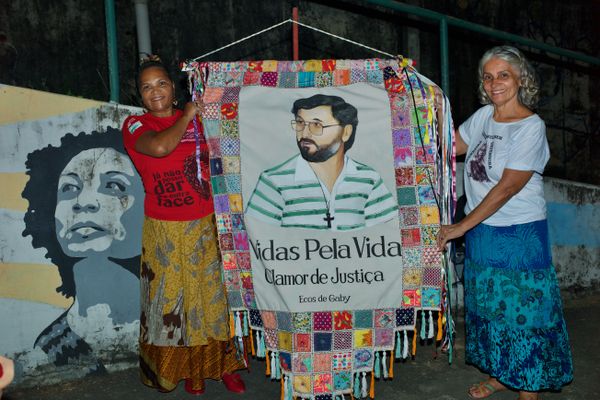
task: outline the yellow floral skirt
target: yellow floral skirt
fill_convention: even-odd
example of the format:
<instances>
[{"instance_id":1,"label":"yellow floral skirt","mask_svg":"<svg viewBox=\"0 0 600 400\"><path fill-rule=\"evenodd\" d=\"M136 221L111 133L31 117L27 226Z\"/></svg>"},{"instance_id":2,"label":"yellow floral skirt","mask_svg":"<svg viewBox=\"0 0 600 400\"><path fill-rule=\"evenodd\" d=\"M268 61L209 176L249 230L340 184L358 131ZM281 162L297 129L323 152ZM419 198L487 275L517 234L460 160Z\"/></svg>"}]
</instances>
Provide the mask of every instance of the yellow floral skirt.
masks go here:
<instances>
[{"instance_id":1,"label":"yellow floral skirt","mask_svg":"<svg viewBox=\"0 0 600 400\"><path fill-rule=\"evenodd\" d=\"M191 379L194 390L204 389L204 378L220 380L223 373L245 368L243 360L238 360L233 342L230 337L226 296L221 274L221 265L213 214L197 220L189 221L164 221L145 217L142 240L143 246L140 278L141 288L140 345L140 366L142 381L146 385L167 391L173 390L181 379Z\"/></svg>"}]
</instances>

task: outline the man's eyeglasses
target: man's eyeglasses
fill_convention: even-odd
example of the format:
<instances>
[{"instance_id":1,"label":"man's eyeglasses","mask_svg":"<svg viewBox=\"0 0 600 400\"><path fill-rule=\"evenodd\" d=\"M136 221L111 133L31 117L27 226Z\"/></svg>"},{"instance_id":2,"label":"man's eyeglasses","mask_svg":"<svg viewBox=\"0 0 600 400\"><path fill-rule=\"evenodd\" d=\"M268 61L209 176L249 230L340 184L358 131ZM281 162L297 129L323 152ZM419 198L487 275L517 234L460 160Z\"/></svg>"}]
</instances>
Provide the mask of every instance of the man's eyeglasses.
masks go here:
<instances>
[{"instance_id":1,"label":"man's eyeglasses","mask_svg":"<svg viewBox=\"0 0 600 400\"><path fill-rule=\"evenodd\" d=\"M292 128L297 132L303 132L308 124L308 129L311 134L315 136L319 136L323 134L323 130L326 128L336 126L342 126L342 124L338 124L324 125L320 122L316 121L305 121L301 119L296 119L291 121Z\"/></svg>"}]
</instances>

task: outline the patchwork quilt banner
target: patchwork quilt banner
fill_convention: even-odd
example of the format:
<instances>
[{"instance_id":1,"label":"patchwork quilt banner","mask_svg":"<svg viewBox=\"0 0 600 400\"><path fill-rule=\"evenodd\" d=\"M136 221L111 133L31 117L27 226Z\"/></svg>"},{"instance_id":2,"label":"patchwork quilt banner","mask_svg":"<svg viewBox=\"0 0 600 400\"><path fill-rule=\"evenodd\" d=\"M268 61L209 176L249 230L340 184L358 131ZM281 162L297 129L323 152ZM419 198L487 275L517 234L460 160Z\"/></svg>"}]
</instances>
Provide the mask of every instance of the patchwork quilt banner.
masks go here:
<instances>
[{"instance_id":1,"label":"patchwork quilt banner","mask_svg":"<svg viewBox=\"0 0 600 400\"><path fill-rule=\"evenodd\" d=\"M422 339L433 339L435 328L441 335L444 272L435 242L440 223L440 154L433 98L435 85L401 60L351 60L265 61L206 63L200 67L205 71L203 124L210 151L211 179L224 272L230 308L235 311L234 329L241 336L249 323L256 356L266 356L272 378L281 379L284 398L332 399L337 395L352 393L356 397L367 396L366 372L385 379L392 371L394 358L407 358L410 340L417 341L416 325L420 325Z\"/></svg>"}]
</instances>

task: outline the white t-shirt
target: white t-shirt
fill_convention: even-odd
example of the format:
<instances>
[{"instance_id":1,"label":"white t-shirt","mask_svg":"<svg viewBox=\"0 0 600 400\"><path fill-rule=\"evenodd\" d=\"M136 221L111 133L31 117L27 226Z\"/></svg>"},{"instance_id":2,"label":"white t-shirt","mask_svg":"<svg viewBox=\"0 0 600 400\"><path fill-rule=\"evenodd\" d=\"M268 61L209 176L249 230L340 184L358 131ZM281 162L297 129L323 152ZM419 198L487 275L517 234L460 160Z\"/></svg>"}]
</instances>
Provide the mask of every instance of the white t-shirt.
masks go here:
<instances>
[{"instance_id":1,"label":"white t-shirt","mask_svg":"<svg viewBox=\"0 0 600 400\"><path fill-rule=\"evenodd\" d=\"M550 155L546 135L546 128L542 119L536 113L517 122L496 122L493 118L493 105L487 105L478 110L459 127L461 137L468 147L465 160L464 183L467 202L465 213L472 211L499 181L505 168L526 171L535 171L526 185L503 206L483 222L488 225L497 226L506 226L531 222L546 218L546 208L543 193L543 183L542 174Z\"/></svg>"}]
</instances>

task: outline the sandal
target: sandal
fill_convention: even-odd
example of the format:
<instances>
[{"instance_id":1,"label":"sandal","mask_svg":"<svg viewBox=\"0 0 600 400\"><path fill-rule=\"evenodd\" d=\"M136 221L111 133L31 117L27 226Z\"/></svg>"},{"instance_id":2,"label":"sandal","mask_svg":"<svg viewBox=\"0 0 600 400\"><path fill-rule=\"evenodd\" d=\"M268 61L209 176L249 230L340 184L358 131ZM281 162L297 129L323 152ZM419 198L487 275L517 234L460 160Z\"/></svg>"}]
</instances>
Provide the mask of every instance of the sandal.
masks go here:
<instances>
[{"instance_id":1,"label":"sandal","mask_svg":"<svg viewBox=\"0 0 600 400\"><path fill-rule=\"evenodd\" d=\"M468 393L469 397L473 399L483 399L488 397L492 395L497 392L506 390L507 389L503 386L500 388L494 386L490 383L492 379L487 380L473 385L469 388ZM480 395L474 395L474 393L478 393Z\"/></svg>"}]
</instances>

